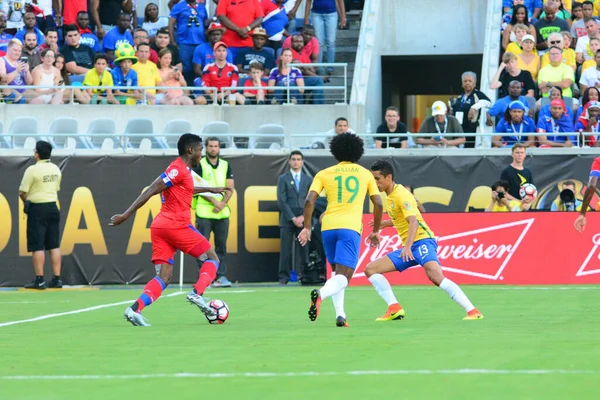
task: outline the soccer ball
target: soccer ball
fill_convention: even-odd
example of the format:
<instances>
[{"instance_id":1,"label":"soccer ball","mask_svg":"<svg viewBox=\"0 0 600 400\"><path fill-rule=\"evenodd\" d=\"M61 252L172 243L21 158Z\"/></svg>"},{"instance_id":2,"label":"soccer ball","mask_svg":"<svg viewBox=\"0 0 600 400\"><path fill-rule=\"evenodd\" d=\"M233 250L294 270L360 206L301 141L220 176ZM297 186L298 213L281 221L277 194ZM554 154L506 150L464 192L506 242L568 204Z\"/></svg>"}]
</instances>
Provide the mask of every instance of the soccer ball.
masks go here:
<instances>
[{"instance_id":1,"label":"soccer ball","mask_svg":"<svg viewBox=\"0 0 600 400\"><path fill-rule=\"evenodd\" d=\"M536 198L537 196L537 189L534 185L530 183L526 183L520 187L520 191L519 192L521 199L524 199L525 197Z\"/></svg>"},{"instance_id":2,"label":"soccer ball","mask_svg":"<svg viewBox=\"0 0 600 400\"><path fill-rule=\"evenodd\" d=\"M211 324L223 324L227 319L229 315L229 309L227 305L224 301L220 300L213 300L209 302L209 307L214 311L216 315L212 316L205 315L207 321Z\"/></svg>"}]
</instances>

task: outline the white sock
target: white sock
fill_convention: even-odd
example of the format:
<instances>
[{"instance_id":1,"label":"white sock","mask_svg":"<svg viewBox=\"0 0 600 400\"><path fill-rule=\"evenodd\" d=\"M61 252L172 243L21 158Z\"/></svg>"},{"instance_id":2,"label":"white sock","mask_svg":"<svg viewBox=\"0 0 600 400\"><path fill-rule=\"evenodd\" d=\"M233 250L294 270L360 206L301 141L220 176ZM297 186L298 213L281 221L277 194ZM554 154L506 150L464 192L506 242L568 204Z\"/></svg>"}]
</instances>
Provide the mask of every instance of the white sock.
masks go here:
<instances>
[{"instance_id":1,"label":"white sock","mask_svg":"<svg viewBox=\"0 0 600 400\"><path fill-rule=\"evenodd\" d=\"M440 284L439 287L447 293L450 297L452 299L466 311L469 312L475 308L468 298L464 293L459 286L449 279L445 277Z\"/></svg>"},{"instance_id":2,"label":"white sock","mask_svg":"<svg viewBox=\"0 0 600 400\"><path fill-rule=\"evenodd\" d=\"M387 279L381 274L374 274L368 278L378 293L388 305L388 306L394 304L398 302Z\"/></svg>"},{"instance_id":3,"label":"white sock","mask_svg":"<svg viewBox=\"0 0 600 400\"><path fill-rule=\"evenodd\" d=\"M344 310L344 306L345 288L344 288L332 296L332 298L336 314L336 318L338 316L343 316L341 317L346 318L346 314Z\"/></svg>"},{"instance_id":4,"label":"white sock","mask_svg":"<svg viewBox=\"0 0 600 400\"><path fill-rule=\"evenodd\" d=\"M330 278L320 290L320 296L322 300L334 295L345 288L348 284L347 278L343 275L335 275L334 277Z\"/></svg>"}]
</instances>

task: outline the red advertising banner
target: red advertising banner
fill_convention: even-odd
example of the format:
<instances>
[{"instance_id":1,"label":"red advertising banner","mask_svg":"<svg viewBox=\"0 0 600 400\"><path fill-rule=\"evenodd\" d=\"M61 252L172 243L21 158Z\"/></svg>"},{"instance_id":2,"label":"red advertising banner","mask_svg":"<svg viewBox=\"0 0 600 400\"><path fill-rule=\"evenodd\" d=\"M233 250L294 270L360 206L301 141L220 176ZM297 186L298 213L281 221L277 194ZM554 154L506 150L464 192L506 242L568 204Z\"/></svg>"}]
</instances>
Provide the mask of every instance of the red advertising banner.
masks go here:
<instances>
[{"instance_id":1,"label":"red advertising banner","mask_svg":"<svg viewBox=\"0 0 600 400\"><path fill-rule=\"evenodd\" d=\"M554 212L532 212L528 213L445 213L425 214L424 218L435 234L438 242L438 257L446 276L459 284L507 284L511 285L586 284L600 284L600 213L588 213L587 230L581 234L574 230L573 223L578 213ZM365 267L372 261L402 247L401 240L393 227L382 230L382 242L379 248L369 248L366 241L369 231L367 227L363 233L359 263L351 285L371 285L364 274ZM429 284L428 279L421 267L415 267L400 273L391 273L387 276L391 284ZM373 215L364 215L363 221L366 228Z\"/></svg>"}]
</instances>

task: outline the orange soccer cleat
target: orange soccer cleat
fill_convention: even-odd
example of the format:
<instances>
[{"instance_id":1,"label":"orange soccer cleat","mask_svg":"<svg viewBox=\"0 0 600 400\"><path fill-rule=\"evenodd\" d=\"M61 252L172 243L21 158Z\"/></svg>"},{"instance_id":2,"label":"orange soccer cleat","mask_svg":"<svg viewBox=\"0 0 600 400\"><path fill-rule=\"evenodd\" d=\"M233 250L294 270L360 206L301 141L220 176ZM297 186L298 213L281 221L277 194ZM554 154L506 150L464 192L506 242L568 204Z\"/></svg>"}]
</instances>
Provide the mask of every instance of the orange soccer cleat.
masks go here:
<instances>
[{"instance_id":1,"label":"orange soccer cleat","mask_svg":"<svg viewBox=\"0 0 600 400\"><path fill-rule=\"evenodd\" d=\"M467 316L462 319L464 320L477 320L484 319L484 317L477 308L474 309L468 312Z\"/></svg>"},{"instance_id":2,"label":"orange soccer cleat","mask_svg":"<svg viewBox=\"0 0 600 400\"><path fill-rule=\"evenodd\" d=\"M376 319L376 321L383 321L400 320L404 318L405 316L405 312L404 310L399 303L396 303L389 306L385 314L381 317Z\"/></svg>"}]
</instances>

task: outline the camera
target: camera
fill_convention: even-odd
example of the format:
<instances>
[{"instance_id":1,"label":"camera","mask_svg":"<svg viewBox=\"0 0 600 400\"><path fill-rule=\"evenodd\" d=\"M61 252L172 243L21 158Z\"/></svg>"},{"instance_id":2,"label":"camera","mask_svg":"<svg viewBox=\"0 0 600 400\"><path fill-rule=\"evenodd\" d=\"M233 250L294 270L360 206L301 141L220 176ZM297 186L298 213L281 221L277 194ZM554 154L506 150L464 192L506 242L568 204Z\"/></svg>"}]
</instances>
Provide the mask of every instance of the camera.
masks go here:
<instances>
[{"instance_id":1,"label":"camera","mask_svg":"<svg viewBox=\"0 0 600 400\"><path fill-rule=\"evenodd\" d=\"M575 211L575 196L572 190L570 189L563 189L560 193L559 197L561 202L564 209L564 211Z\"/></svg>"},{"instance_id":2,"label":"camera","mask_svg":"<svg viewBox=\"0 0 600 400\"><path fill-rule=\"evenodd\" d=\"M189 28L193 27L192 26L193 23L197 27L201 26L197 16L197 15L193 14L195 15L191 15L188 17L187 26Z\"/></svg>"},{"instance_id":3,"label":"camera","mask_svg":"<svg viewBox=\"0 0 600 400\"><path fill-rule=\"evenodd\" d=\"M505 192L498 192L497 195L498 199L502 199L505 198Z\"/></svg>"},{"instance_id":4,"label":"camera","mask_svg":"<svg viewBox=\"0 0 600 400\"><path fill-rule=\"evenodd\" d=\"M324 276L326 268L325 269L325 264L321 258L318 254L314 249L309 255L308 263L304 264L301 271L300 280L302 285L311 285L320 284L325 282Z\"/></svg>"}]
</instances>

